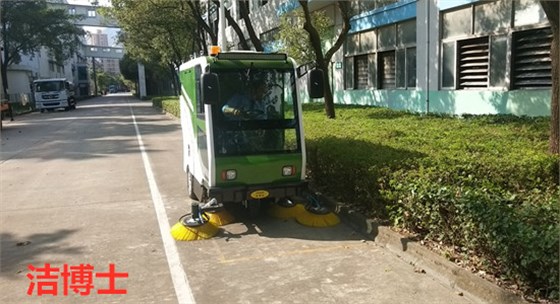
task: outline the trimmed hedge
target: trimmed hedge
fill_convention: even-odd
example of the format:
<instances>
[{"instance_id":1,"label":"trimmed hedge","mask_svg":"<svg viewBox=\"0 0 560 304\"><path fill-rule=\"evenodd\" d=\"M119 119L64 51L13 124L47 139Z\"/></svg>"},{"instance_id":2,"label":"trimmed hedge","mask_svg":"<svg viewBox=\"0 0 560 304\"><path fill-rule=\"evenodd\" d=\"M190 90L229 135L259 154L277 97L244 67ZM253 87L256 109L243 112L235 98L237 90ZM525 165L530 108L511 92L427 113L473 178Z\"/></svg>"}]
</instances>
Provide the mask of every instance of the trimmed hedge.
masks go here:
<instances>
[{"instance_id":1,"label":"trimmed hedge","mask_svg":"<svg viewBox=\"0 0 560 304\"><path fill-rule=\"evenodd\" d=\"M156 107L161 109L165 112L170 114L178 118L180 117L180 109L178 99L176 96L162 96L160 97L155 97L151 98L153 107Z\"/></svg>"}]
</instances>

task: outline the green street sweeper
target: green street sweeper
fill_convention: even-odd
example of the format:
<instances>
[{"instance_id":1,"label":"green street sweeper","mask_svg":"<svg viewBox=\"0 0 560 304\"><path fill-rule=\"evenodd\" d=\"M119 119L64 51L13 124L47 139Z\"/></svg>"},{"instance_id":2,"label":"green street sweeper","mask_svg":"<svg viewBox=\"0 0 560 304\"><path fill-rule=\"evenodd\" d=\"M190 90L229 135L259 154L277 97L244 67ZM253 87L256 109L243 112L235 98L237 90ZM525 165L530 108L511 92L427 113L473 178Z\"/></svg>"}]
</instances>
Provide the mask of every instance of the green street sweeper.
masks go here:
<instances>
[{"instance_id":1,"label":"green street sweeper","mask_svg":"<svg viewBox=\"0 0 560 304\"><path fill-rule=\"evenodd\" d=\"M308 190L305 178L306 156L298 78L306 74L309 98L319 98L323 96L323 71L316 69L305 70L297 67L295 61L284 54L240 51L232 52L220 52L213 48L214 54L193 59L180 66L179 77L181 85L180 110L183 144L183 168L186 173L188 194L194 201L191 216L182 221L183 226L197 226L209 220L207 214L212 214L213 208L227 202L243 203L252 217L257 215L263 203L272 202L282 207L294 207L289 198L305 196ZM315 212L323 216L327 213L322 206L316 205ZM189 238L189 236L178 237L174 235L177 239Z\"/></svg>"}]
</instances>

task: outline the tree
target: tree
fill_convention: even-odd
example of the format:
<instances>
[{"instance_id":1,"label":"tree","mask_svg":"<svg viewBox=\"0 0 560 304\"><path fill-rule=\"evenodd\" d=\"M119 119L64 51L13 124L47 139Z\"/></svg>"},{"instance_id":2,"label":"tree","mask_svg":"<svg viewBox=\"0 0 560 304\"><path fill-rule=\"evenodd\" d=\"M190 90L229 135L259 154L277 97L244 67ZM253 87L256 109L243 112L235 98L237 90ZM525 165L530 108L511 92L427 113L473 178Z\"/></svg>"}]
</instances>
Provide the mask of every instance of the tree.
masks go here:
<instances>
[{"instance_id":1,"label":"tree","mask_svg":"<svg viewBox=\"0 0 560 304\"><path fill-rule=\"evenodd\" d=\"M549 152L553 154L560 154L560 108L558 99L560 98L559 92L560 88L559 76L560 70L560 51L559 47L560 41L560 24L559 26L560 18L559 14L560 4L557 0L540 0L540 3L551 25L553 35L550 54L552 63L552 82L551 105L551 122L549 142Z\"/></svg>"},{"instance_id":2,"label":"tree","mask_svg":"<svg viewBox=\"0 0 560 304\"><path fill-rule=\"evenodd\" d=\"M334 54L343 44L350 29L350 6L348 1L337 1L336 4L341 14L343 24L340 32L332 47L325 53L323 53L321 41L321 36L313 24L312 17L308 7L308 1L299 1L304 13L305 22L304 23L303 28L308 32L311 45L315 55L317 68L318 67L323 70L324 92L325 111L328 118L334 119L336 117L335 112L333 96L329 82L329 64Z\"/></svg>"},{"instance_id":3,"label":"tree","mask_svg":"<svg viewBox=\"0 0 560 304\"><path fill-rule=\"evenodd\" d=\"M133 59L131 58L129 54L125 53L123 57L119 62L119 66L121 73L125 79L136 83L138 79L138 73L137 62Z\"/></svg>"},{"instance_id":4,"label":"tree","mask_svg":"<svg viewBox=\"0 0 560 304\"><path fill-rule=\"evenodd\" d=\"M20 63L22 55L33 55L43 47L48 49L56 62L60 64L72 56L80 45L80 39L86 33L73 23L81 17L68 14L67 10L49 7L46 0L30 0L28 1L1 1L0 5L1 11L0 15L1 21L1 40L4 50L4 60L1 67L2 78L5 93L7 89L7 69L10 65Z\"/></svg>"},{"instance_id":5,"label":"tree","mask_svg":"<svg viewBox=\"0 0 560 304\"><path fill-rule=\"evenodd\" d=\"M250 40L256 51L264 51L261 40L257 35L252 24L249 12L249 0L240 0L238 2L241 18L242 18ZM183 0L187 2L187 4L191 9L195 16L195 18L200 29L204 30L210 37L213 45L217 45L218 39L218 33L212 29L209 24L207 24L203 17L203 11L198 3L192 3L195 1ZM225 17L238 37L241 49L245 50L249 50L250 48L242 28L232 16L230 12L226 8L225 13ZM221 4L219 0L212 0L211 2L218 11Z\"/></svg>"},{"instance_id":6,"label":"tree","mask_svg":"<svg viewBox=\"0 0 560 304\"><path fill-rule=\"evenodd\" d=\"M176 5L182 3L175 0L150 0L146 1L126 0L112 0L112 7L103 9L101 13L117 20L123 31L119 37L130 57L144 63L157 63L171 75L175 90L179 88L176 70L182 63L190 59L190 55L199 51L197 41L201 37L191 29L196 28L196 20L190 8L185 5Z\"/></svg>"},{"instance_id":7,"label":"tree","mask_svg":"<svg viewBox=\"0 0 560 304\"><path fill-rule=\"evenodd\" d=\"M305 20L303 15L303 11L299 10L295 10L285 14L280 18L280 29L276 38L281 42L281 46L280 51L288 54L300 64L304 64L310 62L315 62L316 58L314 52L309 52L312 48L308 33L303 28L303 24ZM323 50L326 46L326 42L332 40L333 36L333 21L322 11L316 11L311 14L313 25L317 30L323 42Z\"/></svg>"}]
</instances>

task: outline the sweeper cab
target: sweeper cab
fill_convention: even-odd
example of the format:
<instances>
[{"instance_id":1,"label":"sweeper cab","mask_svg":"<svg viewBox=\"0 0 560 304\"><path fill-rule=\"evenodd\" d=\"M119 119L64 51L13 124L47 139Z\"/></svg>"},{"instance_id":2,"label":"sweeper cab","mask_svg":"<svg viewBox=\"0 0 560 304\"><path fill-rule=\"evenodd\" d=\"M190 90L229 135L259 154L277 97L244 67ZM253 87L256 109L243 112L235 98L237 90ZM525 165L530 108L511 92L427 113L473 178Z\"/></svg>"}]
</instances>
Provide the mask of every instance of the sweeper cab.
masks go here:
<instances>
[{"instance_id":1,"label":"sweeper cab","mask_svg":"<svg viewBox=\"0 0 560 304\"><path fill-rule=\"evenodd\" d=\"M179 75L181 85L180 108L183 143L183 168L186 173L188 196L202 203L212 199L222 203L231 202L244 203L251 215L256 215L264 202L301 195L307 188L305 177L306 165L304 133L302 119L302 109L299 94L298 78L304 75L308 77L308 94L310 98L323 98L323 71L316 69L302 72L286 54L253 52L220 52L213 48L213 53L190 60L180 66Z\"/></svg>"}]
</instances>

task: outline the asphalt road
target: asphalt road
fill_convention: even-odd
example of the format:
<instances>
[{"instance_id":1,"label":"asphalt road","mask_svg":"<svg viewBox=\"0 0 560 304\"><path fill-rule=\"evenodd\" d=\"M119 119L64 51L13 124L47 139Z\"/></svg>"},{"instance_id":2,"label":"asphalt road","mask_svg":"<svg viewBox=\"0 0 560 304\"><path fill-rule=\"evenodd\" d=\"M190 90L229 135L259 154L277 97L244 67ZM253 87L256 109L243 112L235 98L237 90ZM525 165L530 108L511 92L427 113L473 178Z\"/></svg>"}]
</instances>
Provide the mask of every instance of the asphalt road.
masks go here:
<instances>
[{"instance_id":1,"label":"asphalt road","mask_svg":"<svg viewBox=\"0 0 560 304\"><path fill-rule=\"evenodd\" d=\"M193 242L174 242L168 230L189 207L183 170L180 123L152 108L151 103L139 101L130 96L116 94L79 102L77 110L27 114L5 122L1 135L0 172L0 303L349 303L478 303L475 299L459 294L433 277L416 269L374 242L365 240L344 224L328 228L308 228L289 220L278 220L265 216L249 220L239 206L229 206L238 219L227 226L213 239Z\"/></svg>"}]
</instances>

